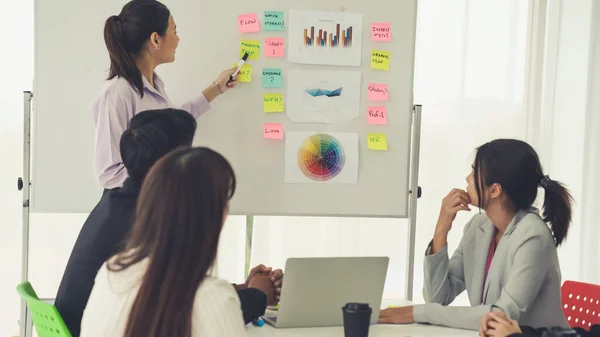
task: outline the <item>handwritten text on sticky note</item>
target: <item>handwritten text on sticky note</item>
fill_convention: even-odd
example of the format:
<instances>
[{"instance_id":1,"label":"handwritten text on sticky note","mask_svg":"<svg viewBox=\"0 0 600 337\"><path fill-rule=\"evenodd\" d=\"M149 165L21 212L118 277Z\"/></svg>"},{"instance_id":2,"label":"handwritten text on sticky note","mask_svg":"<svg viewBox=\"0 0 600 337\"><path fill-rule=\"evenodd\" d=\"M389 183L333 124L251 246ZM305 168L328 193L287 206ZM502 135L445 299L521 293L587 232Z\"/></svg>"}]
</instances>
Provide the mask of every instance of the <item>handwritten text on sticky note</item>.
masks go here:
<instances>
[{"instance_id":1,"label":"handwritten text on sticky note","mask_svg":"<svg viewBox=\"0 0 600 337\"><path fill-rule=\"evenodd\" d=\"M372 106L367 108L367 114L368 124L379 125L387 124L387 114L386 107L384 106Z\"/></svg>"},{"instance_id":2,"label":"handwritten text on sticky note","mask_svg":"<svg viewBox=\"0 0 600 337\"><path fill-rule=\"evenodd\" d=\"M242 33L246 33L257 32L260 30L258 18L256 14L252 13L253 14L244 14L238 15L238 27L240 32Z\"/></svg>"},{"instance_id":3,"label":"handwritten text on sticky note","mask_svg":"<svg viewBox=\"0 0 600 337\"><path fill-rule=\"evenodd\" d=\"M262 73L262 88L282 88L282 70L279 68L263 68Z\"/></svg>"},{"instance_id":4,"label":"handwritten text on sticky note","mask_svg":"<svg viewBox=\"0 0 600 337\"><path fill-rule=\"evenodd\" d=\"M387 139L385 134L368 134L367 136L368 148L372 150L388 151L387 144Z\"/></svg>"},{"instance_id":5,"label":"handwritten text on sticky note","mask_svg":"<svg viewBox=\"0 0 600 337\"><path fill-rule=\"evenodd\" d=\"M264 94L263 99L264 112L283 112L284 110L283 95L281 94Z\"/></svg>"},{"instance_id":6,"label":"handwritten text on sticky note","mask_svg":"<svg viewBox=\"0 0 600 337\"><path fill-rule=\"evenodd\" d=\"M284 57L285 53L284 48L284 38L266 38L265 41L265 57L272 57L279 58Z\"/></svg>"},{"instance_id":7,"label":"handwritten text on sticky note","mask_svg":"<svg viewBox=\"0 0 600 337\"><path fill-rule=\"evenodd\" d=\"M372 23L372 37L373 41L391 41L391 34L390 23L380 22L378 23Z\"/></svg>"},{"instance_id":8,"label":"handwritten text on sticky note","mask_svg":"<svg viewBox=\"0 0 600 337\"><path fill-rule=\"evenodd\" d=\"M284 31L284 13L281 11L264 11L264 15L263 26L266 31Z\"/></svg>"},{"instance_id":9,"label":"handwritten text on sticky note","mask_svg":"<svg viewBox=\"0 0 600 337\"><path fill-rule=\"evenodd\" d=\"M252 67L248 64L244 64L241 68L238 73L238 81L241 82L251 82L252 80ZM238 66L235 64L233 64L233 66Z\"/></svg>"},{"instance_id":10,"label":"handwritten text on sticky note","mask_svg":"<svg viewBox=\"0 0 600 337\"><path fill-rule=\"evenodd\" d=\"M388 91L387 84L381 84L372 83L368 84L368 100L373 101L388 101Z\"/></svg>"},{"instance_id":11,"label":"handwritten text on sticky note","mask_svg":"<svg viewBox=\"0 0 600 337\"><path fill-rule=\"evenodd\" d=\"M250 40L242 39L240 43L240 58L242 58L245 53L248 53L248 59L251 60L257 60L259 59L260 49L260 41L258 40Z\"/></svg>"},{"instance_id":12,"label":"handwritten text on sticky note","mask_svg":"<svg viewBox=\"0 0 600 337\"><path fill-rule=\"evenodd\" d=\"M264 123L263 126L263 134L264 138L269 139L275 139L282 140L283 138L283 129L282 124L274 123Z\"/></svg>"},{"instance_id":13,"label":"handwritten text on sticky note","mask_svg":"<svg viewBox=\"0 0 600 337\"><path fill-rule=\"evenodd\" d=\"M371 60L371 68L375 69L384 70L389 70L390 64L390 52L381 50L374 50L372 51Z\"/></svg>"}]
</instances>

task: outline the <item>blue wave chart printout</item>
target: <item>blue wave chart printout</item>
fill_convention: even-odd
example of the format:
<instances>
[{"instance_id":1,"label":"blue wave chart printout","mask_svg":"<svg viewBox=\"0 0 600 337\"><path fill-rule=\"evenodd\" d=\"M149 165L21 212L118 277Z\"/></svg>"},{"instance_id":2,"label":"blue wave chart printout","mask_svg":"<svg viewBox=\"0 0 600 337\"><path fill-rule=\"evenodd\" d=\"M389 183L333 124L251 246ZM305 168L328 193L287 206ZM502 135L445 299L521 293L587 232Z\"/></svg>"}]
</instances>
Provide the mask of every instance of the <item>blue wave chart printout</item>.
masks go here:
<instances>
[{"instance_id":1,"label":"blue wave chart printout","mask_svg":"<svg viewBox=\"0 0 600 337\"><path fill-rule=\"evenodd\" d=\"M359 117L361 75L361 71L332 71L290 70L288 75L287 90L287 114L291 121L297 123L342 123L351 121Z\"/></svg>"}]
</instances>

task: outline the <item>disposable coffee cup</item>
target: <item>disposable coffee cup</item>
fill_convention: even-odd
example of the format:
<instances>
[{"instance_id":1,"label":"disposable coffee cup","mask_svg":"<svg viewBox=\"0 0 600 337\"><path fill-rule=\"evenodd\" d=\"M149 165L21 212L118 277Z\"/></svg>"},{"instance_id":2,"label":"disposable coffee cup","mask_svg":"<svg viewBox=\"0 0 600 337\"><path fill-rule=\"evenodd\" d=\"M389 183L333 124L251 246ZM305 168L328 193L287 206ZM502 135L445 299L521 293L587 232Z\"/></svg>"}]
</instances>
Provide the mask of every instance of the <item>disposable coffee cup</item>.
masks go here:
<instances>
[{"instance_id":1,"label":"disposable coffee cup","mask_svg":"<svg viewBox=\"0 0 600 337\"><path fill-rule=\"evenodd\" d=\"M368 304L362 303L347 303L342 309L343 313L344 331L344 337L368 337L372 310Z\"/></svg>"}]
</instances>

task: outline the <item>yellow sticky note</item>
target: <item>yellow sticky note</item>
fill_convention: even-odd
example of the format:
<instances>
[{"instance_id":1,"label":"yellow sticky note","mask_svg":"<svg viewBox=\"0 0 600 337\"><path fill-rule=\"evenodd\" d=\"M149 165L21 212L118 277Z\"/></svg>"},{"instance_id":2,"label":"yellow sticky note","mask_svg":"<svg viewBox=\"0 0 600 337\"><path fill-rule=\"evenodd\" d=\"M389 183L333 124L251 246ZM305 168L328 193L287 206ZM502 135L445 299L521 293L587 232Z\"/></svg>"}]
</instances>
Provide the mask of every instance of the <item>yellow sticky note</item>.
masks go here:
<instances>
[{"instance_id":1,"label":"yellow sticky note","mask_svg":"<svg viewBox=\"0 0 600 337\"><path fill-rule=\"evenodd\" d=\"M264 112L284 112L283 94L264 94L263 99Z\"/></svg>"},{"instance_id":2,"label":"yellow sticky note","mask_svg":"<svg viewBox=\"0 0 600 337\"><path fill-rule=\"evenodd\" d=\"M380 70L384 70L388 71L390 66L390 52L381 50L374 50L372 51L371 60L371 68Z\"/></svg>"},{"instance_id":3,"label":"yellow sticky note","mask_svg":"<svg viewBox=\"0 0 600 337\"><path fill-rule=\"evenodd\" d=\"M385 134L368 134L367 136L368 148L372 150L388 151L387 144L387 139Z\"/></svg>"},{"instance_id":4,"label":"yellow sticky note","mask_svg":"<svg viewBox=\"0 0 600 337\"><path fill-rule=\"evenodd\" d=\"M241 82L251 82L252 80L252 69L251 65L247 64L244 64L238 73L238 81ZM237 64L233 64L233 66L237 66Z\"/></svg>"},{"instance_id":5,"label":"yellow sticky note","mask_svg":"<svg viewBox=\"0 0 600 337\"><path fill-rule=\"evenodd\" d=\"M248 60L257 60L259 59L260 49L260 41L258 40L250 40L242 39L240 43L240 58L242 58L247 51L248 55Z\"/></svg>"}]
</instances>

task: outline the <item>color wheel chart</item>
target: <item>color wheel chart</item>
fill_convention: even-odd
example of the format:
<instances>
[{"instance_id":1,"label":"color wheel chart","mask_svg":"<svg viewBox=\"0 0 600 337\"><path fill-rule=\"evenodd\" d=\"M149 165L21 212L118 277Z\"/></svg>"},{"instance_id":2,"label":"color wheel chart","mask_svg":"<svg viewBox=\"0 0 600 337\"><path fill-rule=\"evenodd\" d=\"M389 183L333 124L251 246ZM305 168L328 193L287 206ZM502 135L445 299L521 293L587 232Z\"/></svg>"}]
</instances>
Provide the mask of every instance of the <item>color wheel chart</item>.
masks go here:
<instances>
[{"instance_id":1,"label":"color wheel chart","mask_svg":"<svg viewBox=\"0 0 600 337\"><path fill-rule=\"evenodd\" d=\"M343 168L345 161L345 156L343 148L340 142L332 136L327 134L315 134L305 139L299 149L298 154L298 165L303 174L308 178L315 181L327 181L333 178L339 174Z\"/></svg>"}]
</instances>

